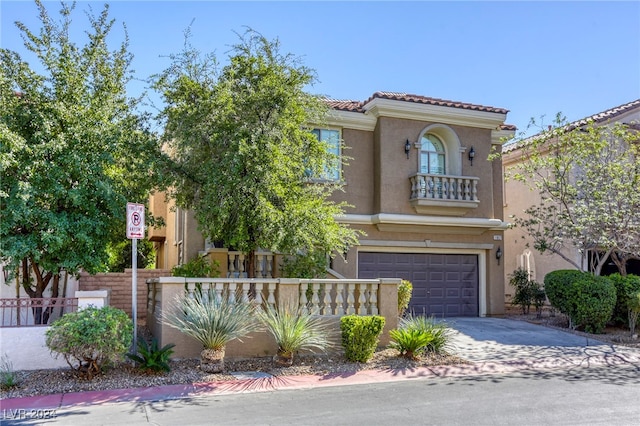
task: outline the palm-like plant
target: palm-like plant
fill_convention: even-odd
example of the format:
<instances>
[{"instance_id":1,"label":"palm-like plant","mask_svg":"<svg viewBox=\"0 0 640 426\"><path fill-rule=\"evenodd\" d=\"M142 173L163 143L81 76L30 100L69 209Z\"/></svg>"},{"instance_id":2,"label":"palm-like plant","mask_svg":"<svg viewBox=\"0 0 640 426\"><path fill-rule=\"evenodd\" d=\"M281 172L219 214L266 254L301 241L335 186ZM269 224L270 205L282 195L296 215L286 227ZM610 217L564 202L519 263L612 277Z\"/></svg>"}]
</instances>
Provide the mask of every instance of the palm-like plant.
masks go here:
<instances>
[{"instance_id":1,"label":"palm-like plant","mask_svg":"<svg viewBox=\"0 0 640 426\"><path fill-rule=\"evenodd\" d=\"M258 311L258 317L275 339L278 346L277 354L275 358L276 362L282 365L292 365L295 352L302 350L312 350L317 349L323 351L331 346L330 329L320 316L314 315L288 301L278 308L266 304L263 310Z\"/></svg>"},{"instance_id":2,"label":"palm-like plant","mask_svg":"<svg viewBox=\"0 0 640 426\"><path fill-rule=\"evenodd\" d=\"M402 356L412 359L417 358L422 352L430 352L439 354L447 351L450 345L451 329L444 324L436 322L435 318L432 317L408 315L400 320L398 329L390 331L390 336L393 341L390 346L398 350Z\"/></svg>"},{"instance_id":3,"label":"palm-like plant","mask_svg":"<svg viewBox=\"0 0 640 426\"><path fill-rule=\"evenodd\" d=\"M411 330L416 330L424 332L432 337L431 341L425 346L424 350L428 352L432 352L438 354L447 352L450 349L451 343L452 330L446 324L438 322L436 320L432 315L431 317L416 315L418 316L410 315L400 320L399 328Z\"/></svg>"},{"instance_id":4,"label":"palm-like plant","mask_svg":"<svg viewBox=\"0 0 640 426\"><path fill-rule=\"evenodd\" d=\"M260 328L260 323L255 320L256 305L249 301L243 301L239 294L234 295L228 293L218 294L213 290L206 291L195 291L192 297L186 296L178 297L173 307L162 317L165 323L192 337L201 343L204 349L201 353L201 368L207 372L220 372L224 370L224 356L227 343L235 339L239 339Z\"/></svg>"},{"instance_id":5,"label":"palm-like plant","mask_svg":"<svg viewBox=\"0 0 640 426\"><path fill-rule=\"evenodd\" d=\"M427 345L431 343L433 339L432 335L422 330L413 329L399 328L389 332L392 340L390 347L398 350L401 356L411 359L416 359L421 351L424 351Z\"/></svg>"}]
</instances>

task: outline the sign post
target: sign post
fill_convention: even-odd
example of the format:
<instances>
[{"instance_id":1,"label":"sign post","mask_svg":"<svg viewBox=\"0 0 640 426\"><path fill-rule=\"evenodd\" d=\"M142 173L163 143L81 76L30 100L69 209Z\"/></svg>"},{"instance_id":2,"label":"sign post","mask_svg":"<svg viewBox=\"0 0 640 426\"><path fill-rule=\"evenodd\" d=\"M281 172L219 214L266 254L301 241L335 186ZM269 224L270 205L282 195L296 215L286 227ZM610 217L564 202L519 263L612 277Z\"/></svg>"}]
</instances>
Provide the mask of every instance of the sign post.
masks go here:
<instances>
[{"instance_id":1,"label":"sign post","mask_svg":"<svg viewBox=\"0 0 640 426\"><path fill-rule=\"evenodd\" d=\"M127 224L126 228L127 238L132 240L132 306L133 328L133 336L132 353L137 355L137 240L144 238L145 216L145 209L143 204L127 203Z\"/></svg>"}]
</instances>

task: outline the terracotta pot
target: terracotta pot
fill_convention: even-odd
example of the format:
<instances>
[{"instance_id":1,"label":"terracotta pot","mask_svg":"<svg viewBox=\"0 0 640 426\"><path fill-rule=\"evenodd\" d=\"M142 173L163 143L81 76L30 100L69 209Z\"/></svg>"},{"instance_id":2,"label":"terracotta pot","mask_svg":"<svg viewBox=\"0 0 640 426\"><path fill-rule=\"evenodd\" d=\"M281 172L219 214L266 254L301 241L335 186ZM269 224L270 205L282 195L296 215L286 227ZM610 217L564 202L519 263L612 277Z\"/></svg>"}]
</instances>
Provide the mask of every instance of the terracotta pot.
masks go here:
<instances>
[{"instance_id":1,"label":"terracotta pot","mask_svg":"<svg viewBox=\"0 0 640 426\"><path fill-rule=\"evenodd\" d=\"M204 349L201 353L201 370L208 373L220 373L224 371L224 365L225 347L217 349Z\"/></svg>"}]
</instances>

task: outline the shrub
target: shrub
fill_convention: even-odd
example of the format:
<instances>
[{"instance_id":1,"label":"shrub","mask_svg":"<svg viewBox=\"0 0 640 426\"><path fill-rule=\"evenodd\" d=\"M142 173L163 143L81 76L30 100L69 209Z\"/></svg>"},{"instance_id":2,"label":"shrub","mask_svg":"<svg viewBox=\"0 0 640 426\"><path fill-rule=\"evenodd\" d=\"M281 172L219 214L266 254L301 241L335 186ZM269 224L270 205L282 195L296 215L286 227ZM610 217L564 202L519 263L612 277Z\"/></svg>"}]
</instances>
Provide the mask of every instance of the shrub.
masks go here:
<instances>
[{"instance_id":1,"label":"shrub","mask_svg":"<svg viewBox=\"0 0 640 426\"><path fill-rule=\"evenodd\" d=\"M131 320L125 312L116 308L108 306L101 308L89 307L76 312L66 314L54 322L46 333L46 345L53 352L63 355L69 366L83 373L90 379L105 367L122 359L132 342L133 334L133 325Z\"/></svg>"},{"instance_id":2,"label":"shrub","mask_svg":"<svg viewBox=\"0 0 640 426\"><path fill-rule=\"evenodd\" d=\"M172 276L191 278L209 277L211 278L220 276L219 265L217 261L211 261L207 256L197 256L197 257L184 264L173 267L171 271Z\"/></svg>"},{"instance_id":3,"label":"shrub","mask_svg":"<svg viewBox=\"0 0 640 426\"><path fill-rule=\"evenodd\" d=\"M135 362L140 369L157 372L163 371L168 372L170 371L169 359L173 352L173 348L175 344L171 343L159 348L157 340L154 336L150 342L142 336L139 337L137 346L138 354L128 353L127 357Z\"/></svg>"},{"instance_id":4,"label":"shrub","mask_svg":"<svg viewBox=\"0 0 640 426\"><path fill-rule=\"evenodd\" d=\"M529 273L522 268L518 268L509 276L510 278L509 283L515 288L515 292L512 303L521 307L523 314L529 314L531 305L534 305L539 317L541 314L541 309L544 303L546 296L544 291L538 282L529 279Z\"/></svg>"},{"instance_id":5,"label":"shrub","mask_svg":"<svg viewBox=\"0 0 640 426\"><path fill-rule=\"evenodd\" d=\"M544 281L546 295L551 305L555 308L571 317L570 311L572 310L570 304L571 284L583 277L587 273L576 270L558 270L549 273L545 276Z\"/></svg>"},{"instance_id":6,"label":"shrub","mask_svg":"<svg viewBox=\"0 0 640 426\"><path fill-rule=\"evenodd\" d=\"M291 364L295 353L301 350L310 350L317 349L323 351L331 345L329 327L320 316L313 315L306 310L296 306L290 302L278 308L266 304L263 310L258 310L258 317L275 339L278 346L278 359L284 364Z\"/></svg>"},{"instance_id":7,"label":"shrub","mask_svg":"<svg viewBox=\"0 0 640 426\"><path fill-rule=\"evenodd\" d=\"M18 377L16 372L14 371L13 364L10 360L6 354L1 357L0 364L0 389L7 390L17 386L19 383Z\"/></svg>"},{"instance_id":8,"label":"shrub","mask_svg":"<svg viewBox=\"0 0 640 426\"><path fill-rule=\"evenodd\" d=\"M618 272L607 277L612 281L616 288L616 293L617 299L612 318L613 322L619 325L628 325L629 316L628 307L628 303L632 295L636 292L640 291L640 276L632 275L622 276Z\"/></svg>"},{"instance_id":9,"label":"shrub","mask_svg":"<svg viewBox=\"0 0 640 426\"><path fill-rule=\"evenodd\" d=\"M367 362L373 355L379 341L379 337L384 327L385 322L385 318L381 316L366 316L349 315L341 317L340 324L342 339L342 344L345 350L345 356L349 361L363 362Z\"/></svg>"},{"instance_id":10,"label":"shrub","mask_svg":"<svg viewBox=\"0 0 640 426\"><path fill-rule=\"evenodd\" d=\"M627 302L629 323L629 327L632 335L636 334L635 333L635 329L637 324L638 317L640 316L640 291L637 291L630 296Z\"/></svg>"},{"instance_id":11,"label":"shrub","mask_svg":"<svg viewBox=\"0 0 640 426\"><path fill-rule=\"evenodd\" d=\"M570 313L576 326L583 326L586 332L601 333L610 319L616 304L616 290L614 285L608 278L600 276L593 276L589 274L585 274L581 279L573 283L572 287L571 302L575 311Z\"/></svg>"},{"instance_id":12,"label":"shrub","mask_svg":"<svg viewBox=\"0 0 640 426\"><path fill-rule=\"evenodd\" d=\"M402 317L409 305L411 299L413 287L411 282L407 280L402 280L398 288L398 316Z\"/></svg>"}]
</instances>

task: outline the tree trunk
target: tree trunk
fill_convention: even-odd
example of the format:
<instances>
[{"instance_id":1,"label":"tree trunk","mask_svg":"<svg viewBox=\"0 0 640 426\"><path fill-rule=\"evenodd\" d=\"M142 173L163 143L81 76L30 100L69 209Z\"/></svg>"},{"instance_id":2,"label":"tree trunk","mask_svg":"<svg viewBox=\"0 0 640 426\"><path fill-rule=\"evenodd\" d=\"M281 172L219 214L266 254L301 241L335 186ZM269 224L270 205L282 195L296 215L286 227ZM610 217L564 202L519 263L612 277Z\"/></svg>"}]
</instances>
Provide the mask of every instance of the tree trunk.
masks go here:
<instances>
[{"instance_id":1,"label":"tree trunk","mask_svg":"<svg viewBox=\"0 0 640 426\"><path fill-rule=\"evenodd\" d=\"M203 349L200 356L201 358L201 367L202 371L209 373L219 373L224 372L224 365L225 347L217 349Z\"/></svg>"},{"instance_id":2,"label":"tree trunk","mask_svg":"<svg viewBox=\"0 0 640 426\"><path fill-rule=\"evenodd\" d=\"M60 277L59 272L53 276L52 294L51 298L56 300L59 296L59 285ZM48 324L50 318L53 313L54 305L55 301L54 303L50 304L47 308L43 310L42 315L42 324Z\"/></svg>"},{"instance_id":3,"label":"tree trunk","mask_svg":"<svg viewBox=\"0 0 640 426\"><path fill-rule=\"evenodd\" d=\"M627 256L620 256L619 252L614 251L611 255L611 259L616 266L621 276L626 276L627 274L626 266L628 258Z\"/></svg>"},{"instance_id":4,"label":"tree trunk","mask_svg":"<svg viewBox=\"0 0 640 426\"><path fill-rule=\"evenodd\" d=\"M31 278L28 265L26 269L26 275L23 279L23 286L31 298L41 299L52 277L52 272L48 272L43 276L38 264L31 259L23 261L23 269L25 263L31 266L36 279L35 286L35 290L31 282ZM43 311L41 306L33 308L35 324L39 325L43 324Z\"/></svg>"},{"instance_id":5,"label":"tree trunk","mask_svg":"<svg viewBox=\"0 0 640 426\"><path fill-rule=\"evenodd\" d=\"M255 254L255 250L252 250L248 252L247 257L247 277L250 278L255 278L255 261L256 257Z\"/></svg>"},{"instance_id":6,"label":"tree trunk","mask_svg":"<svg viewBox=\"0 0 640 426\"><path fill-rule=\"evenodd\" d=\"M279 349L274 357L274 363L278 366L291 366L293 363L294 354L291 352L284 351Z\"/></svg>"}]
</instances>

